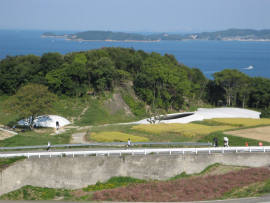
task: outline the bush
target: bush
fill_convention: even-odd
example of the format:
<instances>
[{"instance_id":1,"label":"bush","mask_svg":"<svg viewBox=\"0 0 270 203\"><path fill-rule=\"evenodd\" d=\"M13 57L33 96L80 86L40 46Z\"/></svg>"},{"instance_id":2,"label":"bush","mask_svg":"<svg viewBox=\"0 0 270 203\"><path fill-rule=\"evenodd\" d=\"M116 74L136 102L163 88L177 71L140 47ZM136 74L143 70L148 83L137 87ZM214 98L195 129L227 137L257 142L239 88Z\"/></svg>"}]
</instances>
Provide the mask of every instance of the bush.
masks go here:
<instances>
[{"instance_id":1,"label":"bush","mask_svg":"<svg viewBox=\"0 0 270 203\"><path fill-rule=\"evenodd\" d=\"M126 186L132 184L144 183L148 182L146 180L142 180L129 177L112 177L107 181L103 183L98 182L94 185L90 185L84 188L83 187L83 191L87 192L92 191L96 191L106 189L111 189L119 187Z\"/></svg>"},{"instance_id":2,"label":"bush","mask_svg":"<svg viewBox=\"0 0 270 203\"><path fill-rule=\"evenodd\" d=\"M133 98L133 97L127 94L124 94L122 91L122 97L125 102L130 108L135 116L141 117L146 116L145 105L143 102L139 101L136 102Z\"/></svg>"},{"instance_id":3,"label":"bush","mask_svg":"<svg viewBox=\"0 0 270 203\"><path fill-rule=\"evenodd\" d=\"M270 109L264 109L266 110L262 110L261 113L260 118L270 118Z\"/></svg>"}]
</instances>

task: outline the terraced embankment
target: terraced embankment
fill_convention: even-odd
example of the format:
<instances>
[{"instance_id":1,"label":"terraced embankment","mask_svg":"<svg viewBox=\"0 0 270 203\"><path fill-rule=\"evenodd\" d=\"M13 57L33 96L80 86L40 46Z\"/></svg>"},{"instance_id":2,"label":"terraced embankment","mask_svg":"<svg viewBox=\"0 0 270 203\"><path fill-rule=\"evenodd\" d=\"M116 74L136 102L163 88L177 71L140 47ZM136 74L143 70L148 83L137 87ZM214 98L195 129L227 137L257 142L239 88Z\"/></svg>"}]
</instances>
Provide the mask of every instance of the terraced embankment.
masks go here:
<instances>
[{"instance_id":1,"label":"terraced embankment","mask_svg":"<svg viewBox=\"0 0 270 203\"><path fill-rule=\"evenodd\" d=\"M27 159L17 163L3 170L0 174L0 195L4 194L22 187L28 185L43 187L75 189L85 187L94 184L99 181L103 182L114 176L125 176L142 179L147 179L166 180L185 171L188 174L199 173L208 166L217 163L228 165L233 165L255 167L267 166L270 162L270 158L269 153L231 153L229 154L195 154L173 155L153 155L119 156L77 157L71 158L67 157L59 158L55 158Z\"/></svg>"}]
</instances>

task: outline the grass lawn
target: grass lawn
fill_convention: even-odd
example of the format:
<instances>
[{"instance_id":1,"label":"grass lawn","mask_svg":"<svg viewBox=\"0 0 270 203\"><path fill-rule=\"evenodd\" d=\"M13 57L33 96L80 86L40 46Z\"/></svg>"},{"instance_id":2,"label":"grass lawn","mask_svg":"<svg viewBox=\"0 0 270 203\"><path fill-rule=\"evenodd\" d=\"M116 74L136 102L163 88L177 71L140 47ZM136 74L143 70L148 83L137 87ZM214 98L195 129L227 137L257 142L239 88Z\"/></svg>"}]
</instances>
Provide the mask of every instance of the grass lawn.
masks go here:
<instances>
[{"instance_id":1,"label":"grass lawn","mask_svg":"<svg viewBox=\"0 0 270 203\"><path fill-rule=\"evenodd\" d=\"M3 98L0 97L0 125L8 125L8 123L11 127L13 123L17 123L15 122L21 120L19 119L19 115L18 114L14 114L8 113L6 112L3 106L4 105L4 101Z\"/></svg>"},{"instance_id":2,"label":"grass lawn","mask_svg":"<svg viewBox=\"0 0 270 203\"><path fill-rule=\"evenodd\" d=\"M209 134L197 141L200 142L207 142L209 141L213 143L213 138L218 138L219 142L218 140L219 147L222 147L223 145L223 138L226 137L229 139L229 146L246 146L246 142L248 142L248 145L251 146L259 146L259 140L246 138L225 134L221 131L217 131ZM270 143L268 142L264 142L262 143L266 146L270 146Z\"/></svg>"},{"instance_id":3,"label":"grass lawn","mask_svg":"<svg viewBox=\"0 0 270 203\"><path fill-rule=\"evenodd\" d=\"M68 144L72 134L74 133L74 130L70 130L64 133L56 135L50 135L54 132L54 128L37 128L39 129L34 131L28 130L24 131L19 134L4 140L0 140L0 146L2 147L23 146L46 145L47 145L48 141L50 141L52 145L57 144Z\"/></svg>"}]
</instances>

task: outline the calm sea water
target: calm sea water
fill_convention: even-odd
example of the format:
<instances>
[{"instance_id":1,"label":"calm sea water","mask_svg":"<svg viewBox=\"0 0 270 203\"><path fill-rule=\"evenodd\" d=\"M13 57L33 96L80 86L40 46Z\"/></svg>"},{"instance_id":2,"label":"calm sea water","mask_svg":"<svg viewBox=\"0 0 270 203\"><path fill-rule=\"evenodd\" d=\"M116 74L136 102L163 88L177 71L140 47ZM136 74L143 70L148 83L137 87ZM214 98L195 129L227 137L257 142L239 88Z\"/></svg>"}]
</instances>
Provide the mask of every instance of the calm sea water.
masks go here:
<instances>
[{"instance_id":1,"label":"calm sea water","mask_svg":"<svg viewBox=\"0 0 270 203\"><path fill-rule=\"evenodd\" d=\"M197 67L203 72L206 77L211 78L213 73L227 68L232 69L238 69L250 76L260 76L270 78L270 42L252 42L226 41L172 41L150 42L119 42L91 41L85 42L71 41L69 42L63 38L42 38L41 36L46 31L12 30L0 30L0 59L5 58L7 54L11 56L32 54L41 56L43 53L52 52L58 52L62 54L65 54L69 52L96 49L103 47L132 47L137 50L141 49L147 52L157 52L163 54L167 53L175 55L176 59L189 67ZM67 33L74 33L77 31L53 31L58 34Z\"/></svg>"}]
</instances>

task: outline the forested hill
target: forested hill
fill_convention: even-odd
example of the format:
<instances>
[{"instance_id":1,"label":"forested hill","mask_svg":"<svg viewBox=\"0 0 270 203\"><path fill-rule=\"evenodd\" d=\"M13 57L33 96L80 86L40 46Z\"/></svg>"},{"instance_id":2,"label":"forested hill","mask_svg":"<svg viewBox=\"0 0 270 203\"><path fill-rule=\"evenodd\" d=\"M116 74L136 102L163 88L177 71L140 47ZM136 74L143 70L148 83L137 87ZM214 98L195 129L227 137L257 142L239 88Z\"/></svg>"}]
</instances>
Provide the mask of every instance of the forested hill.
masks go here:
<instances>
[{"instance_id":1,"label":"forested hill","mask_svg":"<svg viewBox=\"0 0 270 203\"><path fill-rule=\"evenodd\" d=\"M270 40L270 30L260 30L260 31L249 29L228 29L228 30L212 32L207 32L191 34L184 35L172 34L162 33L164 34L155 34L147 36L138 34L126 33L121 32L101 31L93 31L79 32L74 34L68 35L59 35L49 32L44 33L42 37L66 37L70 40L99 40L106 41L104 40L111 41L158 41L163 40L167 41L174 40L222 40L226 41L237 40L241 41L242 40Z\"/></svg>"},{"instance_id":2,"label":"forested hill","mask_svg":"<svg viewBox=\"0 0 270 203\"><path fill-rule=\"evenodd\" d=\"M109 47L87 51L74 52L63 55L57 52L51 53L44 53L41 57L33 55L19 56L8 56L4 59L0 60L0 95L11 95L15 94L17 90L23 86L31 83L44 85L48 87L50 91L60 96L77 97L83 97L90 93L102 97L105 93L117 91L125 83L132 83L136 95L142 102L135 105L134 102L131 106L143 109L146 104L156 108L180 110L202 101L216 105L224 105L241 107L264 108L268 108L270 101L270 79L259 77L250 77L236 69L227 69L213 74L214 80L208 80L198 68L190 68L178 62L173 55L169 54L162 55L155 52L149 53L139 50L137 51L132 48L122 48ZM132 98L126 97L126 102L131 101Z\"/></svg>"},{"instance_id":3,"label":"forested hill","mask_svg":"<svg viewBox=\"0 0 270 203\"><path fill-rule=\"evenodd\" d=\"M138 34L126 33L120 32L102 31L87 31L85 32L80 32L73 35L69 36L69 39L73 39L92 40L106 40L125 41L154 41L159 39L155 37L149 37L142 35Z\"/></svg>"}]
</instances>

